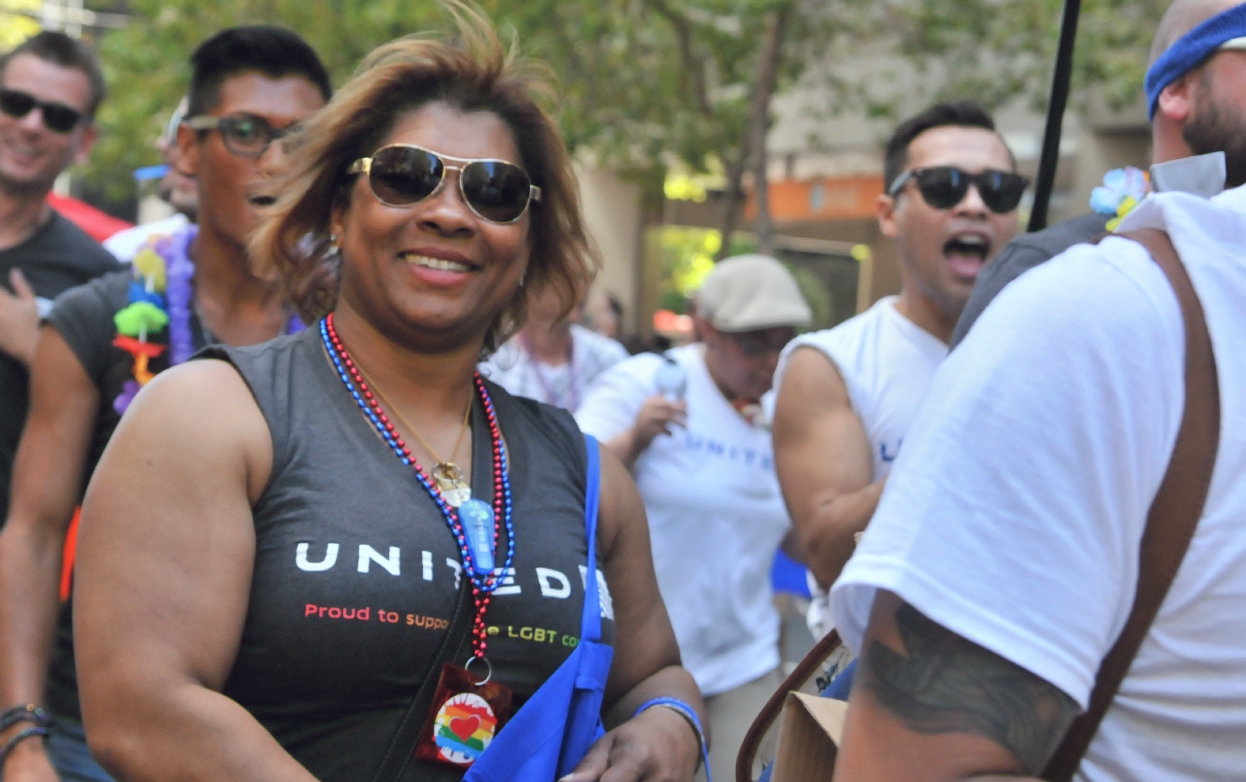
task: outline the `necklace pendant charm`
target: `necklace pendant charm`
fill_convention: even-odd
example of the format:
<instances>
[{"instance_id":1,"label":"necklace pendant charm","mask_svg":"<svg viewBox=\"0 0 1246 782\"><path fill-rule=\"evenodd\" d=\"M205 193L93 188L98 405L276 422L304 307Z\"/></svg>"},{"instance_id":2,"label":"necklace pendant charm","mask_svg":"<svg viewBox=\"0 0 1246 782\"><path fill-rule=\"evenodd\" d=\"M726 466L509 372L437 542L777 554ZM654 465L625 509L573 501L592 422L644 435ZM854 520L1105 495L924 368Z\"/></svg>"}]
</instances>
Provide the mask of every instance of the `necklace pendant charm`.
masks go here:
<instances>
[{"instance_id":1,"label":"necklace pendant charm","mask_svg":"<svg viewBox=\"0 0 1246 782\"><path fill-rule=\"evenodd\" d=\"M471 491L469 487L464 484L458 484L453 486L439 486L443 497L450 506L458 508L471 499Z\"/></svg>"},{"instance_id":2,"label":"necklace pendant charm","mask_svg":"<svg viewBox=\"0 0 1246 782\"><path fill-rule=\"evenodd\" d=\"M458 508L471 499L471 489L464 479L461 469L451 462L441 462L432 469L432 477L443 497L450 506Z\"/></svg>"}]
</instances>

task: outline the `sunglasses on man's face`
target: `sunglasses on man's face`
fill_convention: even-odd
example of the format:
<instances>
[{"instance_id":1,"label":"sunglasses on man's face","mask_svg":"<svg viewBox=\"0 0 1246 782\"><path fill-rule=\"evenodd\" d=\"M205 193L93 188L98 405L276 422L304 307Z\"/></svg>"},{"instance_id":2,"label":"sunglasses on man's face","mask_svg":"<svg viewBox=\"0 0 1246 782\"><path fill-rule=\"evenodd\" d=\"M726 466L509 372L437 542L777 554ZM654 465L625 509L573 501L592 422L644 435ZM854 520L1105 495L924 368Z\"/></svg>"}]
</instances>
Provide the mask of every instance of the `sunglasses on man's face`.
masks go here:
<instances>
[{"instance_id":1,"label":"sunglasses on man's face","mask_svg":"<svg viewBox=\"0 0 1246 782\"><path fill-rule=\"evenodd\" d=\"M300 123L294 123L284 128L278 129L274 128L262 118L249 115L220 116L201 115L185 120L185 124L197 131L219 130L223 141L228 151L235 155L251 158L258 158L263 156L273 141L281 139L297 132Z\"/></svg>"},{"instance_id":2,"label":"sunglasses on man's face","mask_svg":"<svg viewBox=\"0 0 1246 782\"><path fill-rule=\"evenodd\" d=\"M958 205L965 197L971 184L975 186L984 204L993 212L1002 214L1015 210L1029 182L1028 178L1014 173L987 169L974 175L955 167L943 166L937 167L912 169L900 175L888 190L888 195L895 197L910 179L915 180L920 193L927 204L938 209L950 209Z\"/></svg>"},{"instance_id":3,"label":"sunglasses on man's face","mask_svg":"<svg viewBox=\"0 0 1246 782\"><path fill-rule=\"evenodd\" d=\"M0 89L0 111L14 118L20 119L36 108L40 109L44 125L50 130L57 133L66 134L75 129L84 116L83 112L61 103L40 101L30 94L21 91L9 89Z\"/></svg>"},{"instance_id":4,"label":"sunglasses on man's face","mask_svg":"<svg viewBox=\"0 0 1246 782\"><path fill-rule=\"evenodd\" d=\"M503 160L455 158L412 145L396 144L379 148L372 156L358 159L347 170L348 174L363 174L367 176L371 192L383 204L394 207L410 206L434 195L443 185L448 170L458 170L459 190L465 202L474 214L487 221L499 224L513 223L521 218L531 202L541 200L541 188L533 185L527 173L517 165Z\"/></svg>"}]
</instances>

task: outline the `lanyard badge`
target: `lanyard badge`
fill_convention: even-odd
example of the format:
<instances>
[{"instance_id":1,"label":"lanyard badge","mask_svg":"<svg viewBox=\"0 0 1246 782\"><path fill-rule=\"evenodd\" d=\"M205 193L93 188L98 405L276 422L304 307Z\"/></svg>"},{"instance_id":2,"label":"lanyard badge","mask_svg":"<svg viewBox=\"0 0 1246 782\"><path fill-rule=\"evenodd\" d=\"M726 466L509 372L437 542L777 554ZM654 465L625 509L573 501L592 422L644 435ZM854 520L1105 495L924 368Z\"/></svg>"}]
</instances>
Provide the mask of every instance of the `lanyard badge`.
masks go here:
<instances>
[{"instance_id":1,"label":"lanyard badge","mask_svg":"<svg viewBox=\"0 0 1246 782\"><path fill-rule=\"evenodd\" d=\"M443 666L433 701L434 707L427 718L415 751L417 758L463 768L472 765L493 739L502 721L509 716L513 693L508 687L491 681L491 666L485 657L472 656L464 668L448 663ZM458 519L462 526L473 572L478 577L495 576L495 513L490 505L478 499L467 499L458 509ZM487 666L485 678L481 681L468 669L478 660Z\"/></svg>"},{"instance_id":2,"label":"lanyard badge","mask_svg":"<svg viewBox=\"0 0 1246 782\"><path fill-rule=\"evenodd\" d=\"M476 654L462 667L447 663L442 668L430 711L414 751L417 758L462 768L471 766L492 741L502 722L510 716L513 694L510 687L491 681L492 668L487 658ZM499 578L495 571L496 517L492 506L478 499L468 499L458 508L458 519L462 527L473 574L478 578L489 577L493 583ZM481 680L470 669L476 661L484 664L486 672Z\"/></svg>"},{"instance_id":3,"label":"lanyard badge","mask_svg":"<svg viewBox=\"0 0 1246 782\"><path fill-rule=\"evenodd\" d=\"M482 681L467 668L448 663L443 666L433 700L434 707L427 717L415 749L415 758L461 768L470 767L491 743L502 723L511 716L513 696L511 688L491 680L491 669ZM479 658L469 658L468 665Z\"/></svg>"}]
</instances>

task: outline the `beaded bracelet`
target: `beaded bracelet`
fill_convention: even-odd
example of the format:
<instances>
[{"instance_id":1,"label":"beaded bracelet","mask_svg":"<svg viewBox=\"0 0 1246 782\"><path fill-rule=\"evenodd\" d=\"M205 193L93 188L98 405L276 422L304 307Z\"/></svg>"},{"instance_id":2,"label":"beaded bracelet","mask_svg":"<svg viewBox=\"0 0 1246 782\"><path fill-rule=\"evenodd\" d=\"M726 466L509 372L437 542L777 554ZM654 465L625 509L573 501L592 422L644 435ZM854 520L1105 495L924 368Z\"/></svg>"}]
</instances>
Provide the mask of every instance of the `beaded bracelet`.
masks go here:
<instances>
[{"instance_id":1,"label":"beaded bracelet","mask_svg":"<svg viewBox=\"0 0 1246 782\"><path fill-rule=\"evenodd\" d=\"M41 726L36 726L23 729L10 738L0 749L0 768L2 768L8 756L15 746L22 741L32 736L45 736L49 733L47 727Z\"/></svg>"},{"instance_id":2,"label":"beaded bracelet","mask_svg":"<svg viewBox=\"0 0 1246 782\"><path fill-rule=\"evenodd\" d=\"M43 709L33 704L24 704L9 708L0 713L0 732L19 722L26 721L33 722L40 727L48 727L52 722L52 717Z\"/></svg>"},{"instance_id":3,"label":"beaded bracelet","mask_svg":"<svg viewBox=\"0 0 1246 782\"><path fill-rule=\"evenodd\" d=\"M658 697L645 702L634 713L633 718L651 707L663 707L674 711L684 718L693 729L697 737L701 752L701 759L704 764L707 782L712 782L708 756L708 748L701 723L695 710L688 704L676 698L668 697Z\"/></svg>"}]
</instances>

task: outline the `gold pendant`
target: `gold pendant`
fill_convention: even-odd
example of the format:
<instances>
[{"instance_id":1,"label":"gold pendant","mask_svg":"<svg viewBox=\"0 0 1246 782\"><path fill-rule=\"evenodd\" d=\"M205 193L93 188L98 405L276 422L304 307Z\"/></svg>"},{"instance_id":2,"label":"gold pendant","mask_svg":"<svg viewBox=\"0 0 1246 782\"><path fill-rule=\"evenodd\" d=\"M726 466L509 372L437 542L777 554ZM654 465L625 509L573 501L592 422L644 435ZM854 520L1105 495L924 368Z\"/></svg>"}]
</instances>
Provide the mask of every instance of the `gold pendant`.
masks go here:
<instances>
[{"instance_id":1,"label":"gold pendant","mask_svg":"<svg viewBox=\"0 0 1246 782\"><path fill-rule=\"evenodd\" d=\"M451 462L443 462L436 465L432 472L433 479L446 502L453 507L457 508L471 498L471 488L465 481L461 469Z\"/></svg>"}]
</instances>

